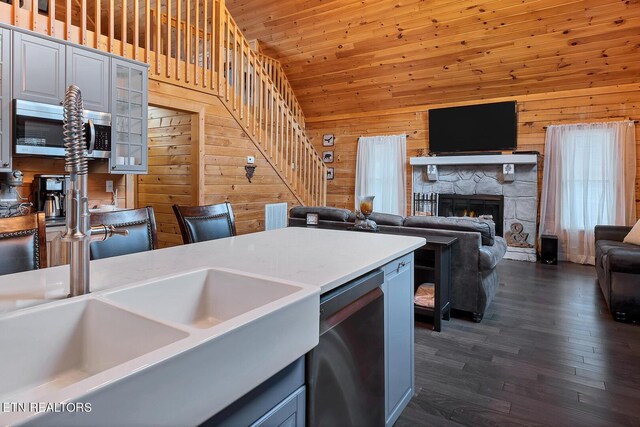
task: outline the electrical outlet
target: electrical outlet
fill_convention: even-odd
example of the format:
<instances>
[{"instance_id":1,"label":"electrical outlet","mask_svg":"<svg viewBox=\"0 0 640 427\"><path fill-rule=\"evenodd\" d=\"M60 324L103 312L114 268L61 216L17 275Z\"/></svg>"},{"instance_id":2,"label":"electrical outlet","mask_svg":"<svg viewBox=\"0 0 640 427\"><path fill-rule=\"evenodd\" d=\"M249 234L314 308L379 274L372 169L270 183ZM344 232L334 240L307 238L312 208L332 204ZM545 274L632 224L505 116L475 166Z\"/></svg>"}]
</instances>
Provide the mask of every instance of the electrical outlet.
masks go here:
<instances>
[{"instance_id":1,"label":"electrical outlet","mask_svg":"<svg viewBox=\"0 0 640 427\"><path fill-rule=\"evenodd\" d=\"M105 191L109 193L112 193L114 189L113 188L113 181L111 180L107 180L106 183L106 189Z\"/></svg>"},{"instance_id":2,"label":"electrical outlet","mask_svg":"<svg viewBox=\"0 0 640 427\"><path fill-rule=\"evenodd\" d=\"M249 164L253 164L255 163L255 159L254 156L248 156L247 159L247 163Z\"/></svg>"}]
</instances>

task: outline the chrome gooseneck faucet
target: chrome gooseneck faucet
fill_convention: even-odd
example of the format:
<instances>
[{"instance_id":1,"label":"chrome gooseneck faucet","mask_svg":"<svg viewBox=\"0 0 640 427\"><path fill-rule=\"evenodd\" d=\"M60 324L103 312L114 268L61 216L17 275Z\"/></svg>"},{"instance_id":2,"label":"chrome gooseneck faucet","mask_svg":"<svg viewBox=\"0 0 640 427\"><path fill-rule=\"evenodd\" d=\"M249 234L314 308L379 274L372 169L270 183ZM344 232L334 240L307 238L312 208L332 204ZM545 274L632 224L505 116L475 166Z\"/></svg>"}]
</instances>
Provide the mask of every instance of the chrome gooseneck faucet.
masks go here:
<instances>
[{"instance_id":1,"label":"chrome gooseneck faucet","mask_svg":"<svg viewBox=\"0 0 640 427\"><path fill-rule=\"evenodd\" d=\"M63 119L65 155L65 169L69 176L69 184L66 191L66 225L62 240L70 243L70 297L86 294L90 292L90 262L89 245L92 240L104 240L116 234L128 235L127 230L119 230L110 225L90 226L90 215L88 207L87 184L88 166L87 155L93 151L95 140L95 134L92 121L88 122L90 132L88 150L86 146L85 126L83 118L83 103L80 89L74 85L70 85L67 89L63 103L64 115Z\"/></svg>"}]
</instances>

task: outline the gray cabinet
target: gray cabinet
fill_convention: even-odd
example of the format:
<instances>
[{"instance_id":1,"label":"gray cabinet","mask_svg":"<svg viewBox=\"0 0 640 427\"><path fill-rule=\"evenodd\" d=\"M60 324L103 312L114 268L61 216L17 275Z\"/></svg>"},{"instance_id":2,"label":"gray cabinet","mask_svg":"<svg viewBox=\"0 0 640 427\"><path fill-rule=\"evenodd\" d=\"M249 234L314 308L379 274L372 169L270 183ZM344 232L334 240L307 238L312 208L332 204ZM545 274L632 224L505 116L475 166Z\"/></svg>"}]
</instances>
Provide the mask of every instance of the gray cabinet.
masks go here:
<instances>
[{"instance_id":1,"label":"gray cabinet","mask_svg":"<svg viewBox=\"0 0 640 427\"><path fill-rule=\"evenodd\" d=\"M120 60L112 59L111 81L112 131L111 173L147 173L147 125L148 95L147 88L148 82L147 77L148 67Z\"/></svg>"},{"instance_id":2,"label":"gray cabinet","mask_svg":"<svg viewBox=\"0 0 640 427\"><path fill-rule=\"evenodd\" d=\"M66 55L66 81L65 88L72 84L74 84L79 87L82 93L84 106L85 109L103 112L110 111L109 106L110 98L109 94L110 82L110 63L111 57L77 47L71 46L67 46Z\"/></svg>"},{"instance_id":3,"label":"gray cabinet","mask_svg":"<svg viewBox=\"0 0 640 427\"><path fill-rule=\"evenodd\" d=\"M0 171L11 171L11 135L10 131L11 127L10 107L11 103L11 64L10 60L11 50L11 31L9 30L0 28Z\"/></svg>"},{"instance_id":4,"label":"gray cabinet","mask_svg":"<svg viewBox=\"0 0 640 427\"><path fill-rule=\"evenodd\" d=\"M13 38L13 98L58 105L63 100L65 88L65 45L54 41L30 35L15 31Z\"/></svg>"},{"instance_id":5,"label":"gray cabinet","mask_svg":"<svg viewBox=\"0 0 640 427\"><path fill-rule=\"evenodd\" d=\"M305 423L305 357L303 356L262 383L233 403L201 424L200 427L232 427L241 426L264 427L303 427Z\"/></svg>"},{"instance_id":6,"label":"gray cabinet","mask_svg":"<svg viewBox=\"0 0 640 427\"><path fill-rule=\"evenodd\" d=\"M382 289L385 294L385 361L386 401L385 410L387 427L393 425L414 394L414 321L413 252L393 261L385 266L385 281Z\"/></svg>"},{"instance_id":7,"label":"gray cabinet","mask_svg":"<svg viewBox=\"0 0 640 427\"><path fill-rule=\"evenodd\" d=\"M297 390L262 417L250 426L254 427L305 427L305 387L303 386Z\"/></svg>"}]
</instances>

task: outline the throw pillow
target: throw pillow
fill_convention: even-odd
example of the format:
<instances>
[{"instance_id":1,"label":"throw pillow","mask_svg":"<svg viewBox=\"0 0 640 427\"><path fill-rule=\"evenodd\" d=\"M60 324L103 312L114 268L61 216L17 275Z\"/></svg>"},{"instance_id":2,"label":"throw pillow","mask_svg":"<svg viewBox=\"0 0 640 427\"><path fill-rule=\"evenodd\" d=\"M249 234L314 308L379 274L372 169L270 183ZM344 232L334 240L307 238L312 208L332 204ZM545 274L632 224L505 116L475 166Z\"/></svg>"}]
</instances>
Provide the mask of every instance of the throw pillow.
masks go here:
<instances>
[{"instance_id":1,"label":"throw pillow","mask_svg":"<svg viewBox=\"0 0 640 427\"><path fill-rule=\"evenodd\" d=\"M640 245L640 219L634 226L631 230L626 236L623 241L624 243L628 243L636 245Z\"/></svg>"}]
</instances>

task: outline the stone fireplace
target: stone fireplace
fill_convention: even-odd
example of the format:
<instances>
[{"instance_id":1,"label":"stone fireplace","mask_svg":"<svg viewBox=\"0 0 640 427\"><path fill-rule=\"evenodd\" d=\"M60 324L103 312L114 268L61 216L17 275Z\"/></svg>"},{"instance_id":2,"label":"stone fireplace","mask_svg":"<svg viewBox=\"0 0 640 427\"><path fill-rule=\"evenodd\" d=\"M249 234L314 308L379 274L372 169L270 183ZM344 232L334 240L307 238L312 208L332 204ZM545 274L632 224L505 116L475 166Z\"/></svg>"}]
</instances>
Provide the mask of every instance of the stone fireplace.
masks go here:
<instances>
[{"instance_id":1,"label":"stone fireplace","mask_svg":"<svg viewBox=\"0 0 640 427\"><path fill-rule=\"evenodd\" d=\"M537 155L504 155L453 156L423 157L410 158L413 169L412 193L439 193L439 216L464 216L463 205L467 205L467 217L473 209L475 216L482 214L490 214L494 216L494 221L501 223L500 227L496 223L496 234L507 235L513 233L512 224L517 223L522 224L522 244L509 246L505 258L536 262L535 248L537 237ZM500 207L499 200L502 199L501 218L491 212ZM478 208L484 212L475 212ZM500 228L502 233L497 233Z\"/></svg>"}]
</instances>

